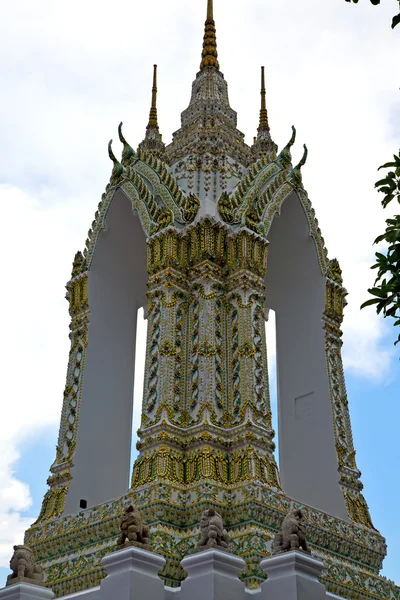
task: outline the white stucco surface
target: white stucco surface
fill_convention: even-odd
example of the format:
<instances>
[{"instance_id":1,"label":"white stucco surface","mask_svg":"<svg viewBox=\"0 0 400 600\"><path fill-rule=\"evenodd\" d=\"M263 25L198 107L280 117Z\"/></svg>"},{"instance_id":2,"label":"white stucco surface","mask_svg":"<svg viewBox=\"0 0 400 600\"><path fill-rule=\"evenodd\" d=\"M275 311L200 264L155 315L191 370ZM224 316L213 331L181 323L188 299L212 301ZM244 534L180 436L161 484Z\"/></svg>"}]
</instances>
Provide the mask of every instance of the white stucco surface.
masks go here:
<instances>
[{"instance_id":1,"label":"white stucco surface","mask_svg":"<svg viewBox=\"0 0 400 600\"><path fill-rule=\"evenodd\" d=\"M306 553L298 551L290 551L284 553L269 557L260 562L260 566L267 575L267 580L262 583L261 587L260 600L326 600L326 591L325 586L318 581L323 569L323 564Z\"/></svg>"},{"instance_id":2,"label":"white stucco surface","mask_svg":"<svg viewBox=\"0 0 400 600\"><path fill-rule=\"evenodd\" d=\"M41 586L24 582L15 583L7 587L0 589L0 600L51 600L54 598L54 594L51 589Z\"/></svg>"},{"instance_id":3,"label":"white stucco surface","mask_svg":"<svg viewBox=\"0 0 400 600\"><path fill-rule=\"evenodd\" d=\"M130 451L131 447L134 374L134 362L137 310L144 304L147 278L145 239L137 214L133 215L130 202L119 190L113 200L109 211L105 230L101 233L89 275L89 303L90 309L87 356L84 377L79 429L71 483L66 502L65 514L76 514L79 510L79 499L86 499L89 507L102 503L125 494L129 486Z\"/></svg>"},{"instance_id":4,"label":"white stucco surface","mask_svg":"<svg viewBox=\"0 0 400 600\"><path fill-rule=\"evenodd\" d=\"M325 359L325 345L322 318L325 300L325 279L321 273L314 241L309 235L309 228L305 214L296 194L294 192L284 204L280 216L275 216L268 238L270 242L266 283L267 287L267 306L276 312L276 336L280 475L284 491L293 499L312 506L334 516L348 520L344 499L340 488L327 371Z\"/></svg>"},{"instance_id":5,"label":"white stucco surface","mask_svg":"<svg viewBox=\"0 0 400 600\"><path fill-rule=\"evenodd\" d=\"M101 582L99 600L164 600L164 583L158 574L165 564L165 558L156 553L131 546L105 556L101 562L108 574Z\"/></svg>"},{"instance_id":6,"label":"white stucco surface","mask_svg":"<svg viewBox=\"0 0 400 600\"><path fill-rule=\"evenodd\" d=\"M242 558L229 553L214 549L209 549L185 557L182 561L182 567L187 573L187 578L181 582L181 589L180 600L245 600L245 584L238 579L238 575L245 570L246 564Z\"/></svg>"}]
</instances>

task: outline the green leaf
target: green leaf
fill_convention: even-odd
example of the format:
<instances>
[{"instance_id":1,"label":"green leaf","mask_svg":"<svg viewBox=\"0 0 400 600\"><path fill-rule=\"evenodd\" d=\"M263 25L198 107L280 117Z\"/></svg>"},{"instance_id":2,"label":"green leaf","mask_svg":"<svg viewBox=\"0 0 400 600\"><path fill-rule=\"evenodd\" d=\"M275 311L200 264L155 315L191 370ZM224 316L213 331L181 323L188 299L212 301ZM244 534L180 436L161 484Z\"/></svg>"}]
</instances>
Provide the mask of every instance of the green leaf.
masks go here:
<instances>
[{"instance_id":1,"label":"green leaf","mask_svg":"<svg viewBox=\"0 0 400 600\"><path fill-rule=\"evenodd\" d=\"M379 302L379 299L370 299L363 303L360 308L362 308L361 309L371 305L375 304Z\"/></svg>"},{"instance_id":2,"label":"green leaf","mask_svg":"<svg viewBox=\"0 0 400 600\"><path fill-rule=\"evenodd\" d=\"M386 296L386 292L379 287L375 287L368 290L371 294L380 297L378 298L383 298Z\"/></svg>"},{"instance_id":3,"label":"green leaf","mask_svg":"<svg viewBox=\"0 0 400 600\"><path fill-rule=\"evenodd\" d=\"M400 14L399 14L395 16L394 16L392 21L392 25L391 26L393 30L400 22ZM397 341L396 343L398 343Z\"/></svg>"},{"instance_id":4,"label":"green leaf","mask_svg":"<svg viewBox=\"0 0 400 600\"><path fill-rule=\"evenodd\" d=\"M393 167L397 167L396 162L388 162L390 163L386 163L378 168L378 170L385 168Z\"/></svg>"},{"instance_id":5,"label":"green leaf","mask_svg":"<svg viewBox=\"0 0 400 600\"><path fill-rule=\"evenodd\" d=\"M379 187L386 184L386 177L385 179L379 180L379 181L375 183L375 187Z\"/></svg>"}]
</instances>

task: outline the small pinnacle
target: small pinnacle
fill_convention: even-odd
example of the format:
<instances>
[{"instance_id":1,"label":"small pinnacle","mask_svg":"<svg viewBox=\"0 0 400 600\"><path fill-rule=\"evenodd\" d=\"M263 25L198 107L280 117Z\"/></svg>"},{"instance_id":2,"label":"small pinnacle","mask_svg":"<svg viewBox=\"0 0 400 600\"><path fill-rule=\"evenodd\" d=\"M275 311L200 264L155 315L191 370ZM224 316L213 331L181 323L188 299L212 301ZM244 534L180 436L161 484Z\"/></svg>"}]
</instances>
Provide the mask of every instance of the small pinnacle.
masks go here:
<instances>
[{"instance_id":1,"label":"small pinnacle","mask_svg":"<svg viewBox=\"0 0 400 600\"><path fill-rule=\"evenodd\" d=\"M146 130L145 139L139 144L139 148L142 150L160 158L164 158L165 145L162 141L162 136L159 131L157 112L157 65L154 65L153 77L152 98L148 124Z\"/></svg>"},{"instance_id":2,"label":"small pinnacle","mask_svg":"<svg viewBox=\"0 0 400 600\"><path fill-rule=\"evenodd\" d=\"M205 23L205 30L203 43L202 58L200 69L201 70L207 67L212 66L219 69L215 23L213 13L213 0L208 0L207 11L207 19Z\"/></svg>"},{"instance_id":3,"label":"small pinnacle","mask_svg":"<svg viewBox=\"0 0 400 600\"><path fill-rule=\"evenodd\" d=\"M266 105L266 99L265 76L265 68L263 65L261 68L261 105L260 114L259 127L258 131L269 131L268 116Z\"/></svg>"},{"instance_id":4,"label":"small pinnacle","mask_svg":"<svg viewBox=\"0 0 400 600\"><path fill-rule=\"evenodd\" d=\"M157 107L157 65L154 65L153 77L152 98L151 106L150 110L148 127L154 127L158 128Z\"/></svg>"}]
</instances>

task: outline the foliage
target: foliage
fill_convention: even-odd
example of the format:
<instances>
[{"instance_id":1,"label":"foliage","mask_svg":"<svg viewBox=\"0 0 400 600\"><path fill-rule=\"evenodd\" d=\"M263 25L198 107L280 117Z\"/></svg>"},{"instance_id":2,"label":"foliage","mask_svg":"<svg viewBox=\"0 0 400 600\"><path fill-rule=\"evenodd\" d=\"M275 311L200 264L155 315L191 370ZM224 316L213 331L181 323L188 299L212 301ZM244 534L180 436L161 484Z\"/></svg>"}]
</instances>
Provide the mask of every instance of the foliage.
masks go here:
<instances>
[{"instance_id":1,"label":"foliage","mask_svg":"<svg viewBox=\"0 0 400 600\"><path fill-rule=\"evenodd\" d=\"M399 14L394 16L392 20L392 29L397 25L400 23L400 12ZM370 0L371 4L375 5L379 5L381 0ZM358 0L346 0L344 1L349 2L358 3ZM399 6L400 4L400 0L398 0L399 2Z\"/></svg>"},{"instance_id":2,"label":"foliage","mask_svg":"<svg viewBox=\"0 0 400 600\"><path fill-rule=\"evenodd\" d=\"M362 304L361 308L374 304L378 314L382 312L385 317L391 317L395 319L394 326L400 327L400 214L386 220L386 231L375 239L375 244L385 241L388 245L387 254L376 252L376 263L371 268L379 270L373 287L367 291L374 297ZM385 178L378 181L375 185L379 192L383 193L382 205L385 209L389 203L396 199L400 205L400 151L398 156L394 155L394 161L382 165L379 169L392 169L387 173ZM395 343L400 343L400 333Z\"/></svg>"}]
</instances>

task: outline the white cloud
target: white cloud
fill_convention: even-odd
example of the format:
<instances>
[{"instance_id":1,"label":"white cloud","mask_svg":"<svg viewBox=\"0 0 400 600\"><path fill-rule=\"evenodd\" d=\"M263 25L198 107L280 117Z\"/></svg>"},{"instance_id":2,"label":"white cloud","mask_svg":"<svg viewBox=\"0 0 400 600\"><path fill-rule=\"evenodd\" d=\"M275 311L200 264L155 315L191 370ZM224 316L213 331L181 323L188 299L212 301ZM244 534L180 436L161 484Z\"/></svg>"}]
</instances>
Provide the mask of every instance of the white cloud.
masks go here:
<instances>
[{"instance_id":1,"label":"white cloud","mask_svg":"<svg viewBox=\"0 0 400 600\"><path fill-rule=\"evenodd\" d=\"M0 490L0 567L7 567L12 553L12 546L17 543L22 543L24 532L31 523L32 519L21 517L20 512L28 509L31 505L32 499L27 485L17 480L12 471L12 464L18 460L19 456L14 447L2 443L0 449L0 479L1 483Z\"/></svg>"},{"instance_id":2,"label":"white cloud","mask_svg":"<svg viewBox=\"0 0 400 600\"><path fill-rule=\"evenodd\" d=\"M3 316L0 360L2 367L2 401L0 405L0 421L2 425L0 449L0 566L7 566L14 543L22 543L23 533L32 523L33 518L20 516L32 505L28 485L16 479L13 466L17 461L24 442L47 426L56 427L59 420L68 349L68 309L63 294L75 248L79 247L74 228L75 223L79 226L79 201L58 202L51 190L45 189L37 194L29 194L14 186L0 185L0 205L2 209L2 225L0 239L0 250L2 257L2 293L0 297L0 309Z\"/></svg>"},{"instance_id":3,"label":"white cloud","mask_svg":"<svg viewBox=\"0 0 400 600\"><path fill-rule=\"evenodd\" d=\"M75 251L83 246L96 206L111 171L106 146L122 119L126 138L134 145L142 139L147 123L153 62L159 62L159 119L165 142L179 126L179 112L187 107L191 84L199 63L206 0L196 2L155 0L151 3L108 2L71 0L68 5L42 0L39 7L29 0L8 4L0 23L1 128L0 169L1 242L3 291L0 302L3 317L1 363L3 368L1 413L2 441L11 450L0 455L3 493L0 497L0 557L9 556L11 544L27 525L20 514L29 503L29 490L14 478L12 469L24 440L48 425L58 426L68 350L68 314L63 292ZM289 137L292 122L299 131L294 156L300 158L303 140L311 151L303 175L331 255L339 258L350 295L345 320L345 365L358 376L383 381L390 376L392 348L383 342L388 328L372 311L358 311L374 278L368 267L373 259L372 241L383 227L385 217L373 188L377 167L396 151L399 38L389 29L396 2L372 8L368 1L355 6L336 0L292 0L266 1L216 0L215 6L220 64L229 85L231 105L239 114L239 126L250 142L257 126L259 96L259 64L267 65L268 108L273 137L282 147Z\"/></svg>"}]
</instances>

